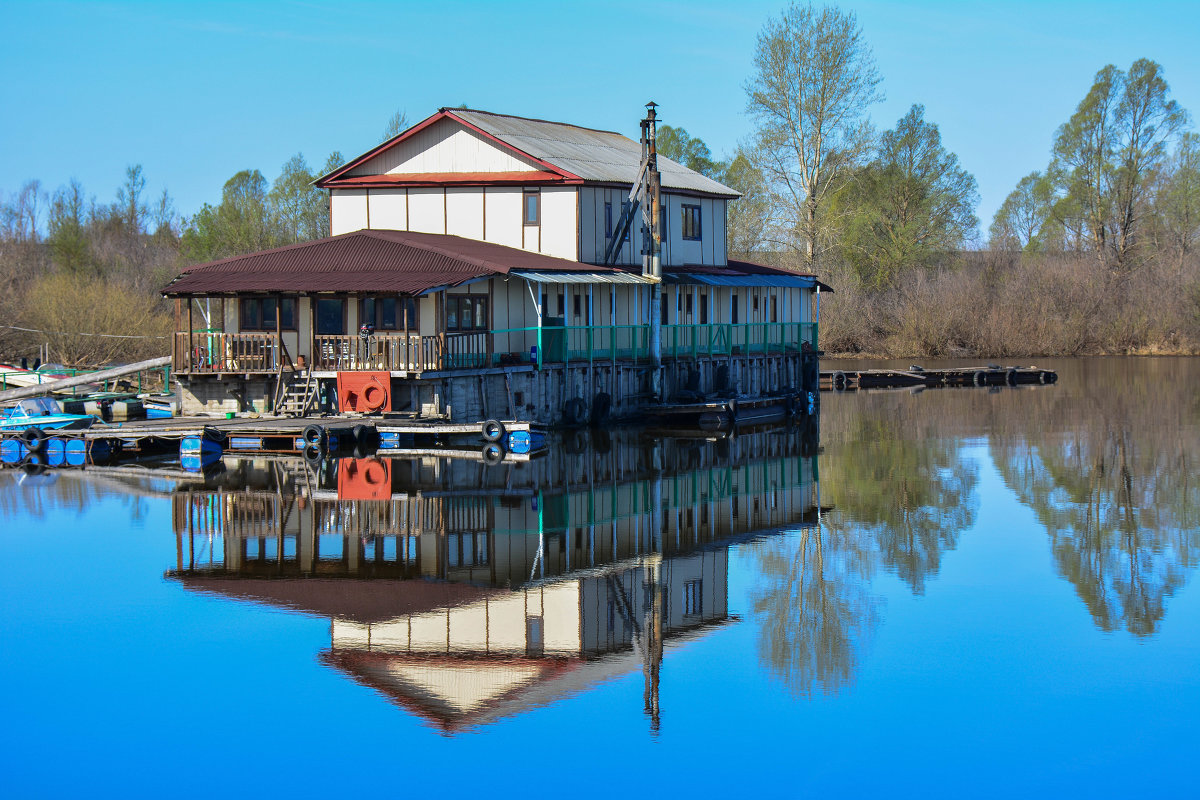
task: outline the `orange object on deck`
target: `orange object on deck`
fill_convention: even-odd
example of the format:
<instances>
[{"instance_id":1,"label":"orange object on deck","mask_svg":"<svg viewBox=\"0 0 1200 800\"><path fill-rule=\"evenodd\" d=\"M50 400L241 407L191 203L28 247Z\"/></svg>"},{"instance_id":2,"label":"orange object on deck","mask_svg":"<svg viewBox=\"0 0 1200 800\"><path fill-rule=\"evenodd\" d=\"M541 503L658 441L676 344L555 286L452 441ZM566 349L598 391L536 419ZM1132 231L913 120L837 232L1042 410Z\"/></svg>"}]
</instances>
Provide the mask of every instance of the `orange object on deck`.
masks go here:
<instances>
[{"instance_id":1,"label":"orange object on deck","mask_svg":"<svg viewBox=\"0 0 1200 800\"><path fill-rule=\"evenodd\" d=\"M339 412L376 413L391 410L390 373L386 371L337 372L337 386L338 406Z\"/></svg>"},{"instance_id":2,"label":"orange object on deck","mask_svg":"<svg viewBox=\"0 0 1200 800\"><path fill-rule=\"evenodd\" d=\"M391 495L390 461L376 458L341 458L338 463L338 499L343 500L389 500Z\"/></svg>"}]
</instances>

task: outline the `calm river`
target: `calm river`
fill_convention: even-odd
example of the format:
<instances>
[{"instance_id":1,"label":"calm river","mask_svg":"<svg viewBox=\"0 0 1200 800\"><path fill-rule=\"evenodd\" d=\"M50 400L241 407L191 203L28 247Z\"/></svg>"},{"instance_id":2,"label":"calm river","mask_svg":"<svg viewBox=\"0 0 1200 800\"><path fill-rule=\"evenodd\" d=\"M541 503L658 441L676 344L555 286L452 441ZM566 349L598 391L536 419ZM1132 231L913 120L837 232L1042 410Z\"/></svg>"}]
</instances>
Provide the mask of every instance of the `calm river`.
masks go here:
<instances>
[{"instance_id":1,"label":"calm river","mask_svg":"<svg viewBox=\"0 0 1200 800\"><path fill-rule=\"evenodd\" d=\"M1200 359L1092 359L1037 362L1060 371L1057 386L824 394L820 434L792 427L750 431L725 439L662 437L637 429L565 436L547 457L490 467L471 459L344 459L312 472L284 461L232 460L208 474L95 468L31 481L0 472L0 759L2 796L389 796L431 789L447 796L644 794L648 796L1196 796L1200 715Z\"/></svg>"}]
</instances>

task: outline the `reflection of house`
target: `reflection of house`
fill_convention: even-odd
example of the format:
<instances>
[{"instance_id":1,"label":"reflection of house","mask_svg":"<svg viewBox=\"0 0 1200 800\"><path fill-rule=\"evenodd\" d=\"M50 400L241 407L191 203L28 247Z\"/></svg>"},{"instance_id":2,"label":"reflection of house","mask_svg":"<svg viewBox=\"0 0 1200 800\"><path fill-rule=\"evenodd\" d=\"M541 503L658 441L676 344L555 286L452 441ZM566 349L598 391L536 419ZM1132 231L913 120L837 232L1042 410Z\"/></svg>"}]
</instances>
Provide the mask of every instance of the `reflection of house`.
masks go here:
<instances>
[{"instance_id":1,"label":"reflection of house","mask_svg":"<svg viewBox=\"0 0 1200 800\"><path fill-rule=\"evenodd\" d=\"M556 699L640 666L647 679L647 713L657 717L657 670L663 651L728 619L728 546L750 537L812 523L815 510L813 456L799 456L800 438L763 432L746 437L720 459L713 444L647 441L600 454L590 449L556 461L557 484L535 491L544 476L537 461L518 465L505 479L506 494L490 493L487 484L465 491L444 489L437 461L392 462L393 481L409 483L408 490L377 501L339 499L327 481L345 473L331 469L311 492L301 491L282 473L255 468L240 472L259 488L179 492L174 501L179 563L171 575L191 589L263 602L331 618L331 648L321 658L448 731L474 725ZM605 461L612 477L597 481L596 466ZM591 487L577 480L585 472L593 475Z\"/></svg>"},{"instance_id":2,"label":"reflection of house","mask_svg":"<svg viewBox=\"0 0 1200 800\"><path fill-rule=\"evenodd\" d=\"M244 403L268 411L272 388L301 356L324 380L346 371L372 370L390 373L397 411L403 406L465 418L506 407L508 416L556 421L565 399L608 393L618 414L637 410L635 395L659 383L668 398L694 375L705 392L721 382L715 369L724 363L743 392L802 385L801 352L816 349L816 318L810 306L816 278L726 258L726 208L738 193L667 159L652 157L653 117L646 119L642 144L615 133L469 110L445 109L318 181L330 194L333 238L242 256L188 269L163 291L180 302L173 368L182 377L186 410L232 410L229 389L241 389ZM657 203L662 209L656 220L639 212ZM643 199L629 206L630 191L641 188ZM511 385L491 377L507 370Z\"/></svg>"}]
</instances>

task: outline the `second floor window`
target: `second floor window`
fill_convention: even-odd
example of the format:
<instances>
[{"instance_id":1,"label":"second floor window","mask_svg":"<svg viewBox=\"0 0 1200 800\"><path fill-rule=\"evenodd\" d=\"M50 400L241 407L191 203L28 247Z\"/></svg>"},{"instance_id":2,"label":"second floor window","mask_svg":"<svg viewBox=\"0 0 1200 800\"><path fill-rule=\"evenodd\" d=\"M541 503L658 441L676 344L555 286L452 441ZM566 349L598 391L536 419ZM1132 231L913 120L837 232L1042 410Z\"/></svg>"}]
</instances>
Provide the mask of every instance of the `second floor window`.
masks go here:
<instances>
[{"instance_id":1,"label":"second floor window","mask_svg":"<svg viewBox=\"0 0 1200 800\"><path fill-rule=\"evenodd\" d=\"M540 193L537 189L532 191L526 190L523 195L523 220L525 225L540 225Z\"/></svg>"},{"instance_id":2,"label":"second floor window","mask_svg":"<svg viewBox=\"0 0 1200 800\"><path fill-rule=\"evenodd\" d=\"M276 328L276 320L277 308L280 312L279 327L284 330L296 330L296 298L282 298L277 307L277 298L242 298L240 302L239 325L240 330L247 331L261 330L273 332Z\"/></svg>"},{"instance_id":3,"label":"second floor window","mask_svg":"<svg viewBox=\"0 0 1200 800\"><path fill-rule=\"evenodd\" d=\"M605 202L604 205L605 229L605 238L610 239L613 234L613 229L612 202Z\"/></svg>"},{"instance_id":4,"label":"second floor window","mask_svg":"<svg viewBox=\"0 0 1200 800\"><path fill-rule=\"evenodd\" d=\"M487 297L480 295L448 295L446 305L446 332L488 330L488 310Z\"/></svg>"},{"instance_id":5,"label":"second floor window","mask_svg":"<svg viewBox=\"0 0 1200 800\"><path fill-rule=\"evenodd\" d=\"M683 240L700 240L702 237L701 220L701 207L697 205L683 204L681 207L682 215L681 230Z\"/></svg>"}]
</instances>

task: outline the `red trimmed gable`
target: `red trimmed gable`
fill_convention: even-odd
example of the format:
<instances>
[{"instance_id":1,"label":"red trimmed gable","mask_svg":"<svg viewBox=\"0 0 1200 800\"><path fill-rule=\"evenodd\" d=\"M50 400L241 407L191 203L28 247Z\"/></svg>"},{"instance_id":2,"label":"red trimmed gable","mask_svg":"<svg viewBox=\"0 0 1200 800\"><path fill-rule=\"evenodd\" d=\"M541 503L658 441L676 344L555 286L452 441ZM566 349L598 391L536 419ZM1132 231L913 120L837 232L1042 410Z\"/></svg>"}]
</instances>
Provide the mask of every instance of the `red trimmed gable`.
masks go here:
<instances>
[{"instance_id":1,"label":"red trimmed gable","mask_svg":"<svg viewBox=\"0 0 1200 800\"><path fill-rule=\"evenodd\" d=\"M543 167L543 172L557 177L561 183L582 184L582 178L521 150L456 115L449 109L443 108L433 115L354 159L330 173L317 179L314 183L318 188L337 188L349 185L362 187L363 183L345 184L347 173L441 121L449 119L489 141L499 148ZM476 173L464 173L477 176L493 174L499 176L513 173ZM381 175L373 176L354 176L358 178L385 178ZM425 185L447 185L448 180ZM459 173L427 173L444 175ZM383 185L397 185L392 182Z\"/></svg>"}]
</instances>

